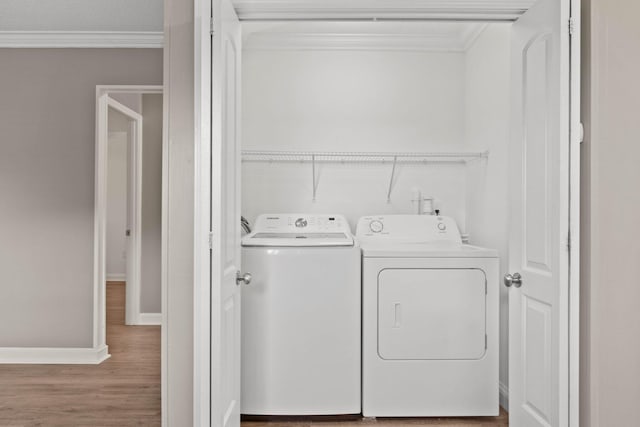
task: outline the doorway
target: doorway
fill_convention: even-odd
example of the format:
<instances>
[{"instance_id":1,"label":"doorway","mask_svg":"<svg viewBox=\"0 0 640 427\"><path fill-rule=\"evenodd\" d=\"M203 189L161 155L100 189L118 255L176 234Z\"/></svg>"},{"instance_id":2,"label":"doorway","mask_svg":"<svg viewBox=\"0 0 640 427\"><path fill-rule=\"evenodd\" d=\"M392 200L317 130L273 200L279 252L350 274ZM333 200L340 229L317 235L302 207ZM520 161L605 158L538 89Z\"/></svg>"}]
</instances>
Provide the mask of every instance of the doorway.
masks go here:
<instances>
[{"instance_id":1,"label":"doorway","mask_svg":"<svg viewBox=\"0 0 640 427\"><path fill-rule=\"evenodd\" d=\"M96 248L94 262L94 337L98 344L106 345L106 281L116 282L125 285L125 325L161 325L161 312L160 255L161 251L162 149L162 86L97 86L96 91L96 175L95 234Z\"/></svg>"},{"instance_id":2,"label":"doorway","mask_svg":"<svg viewBox=\"0 0 640 427\"><path fill-rule=\"evenodd\" d=\"M577 421L575 409L577 408L575 401L577 397L574 393L577 382L575 359L575 351L577 348L575 338L577 335L577 324L573 323L577 316L577 307L575 304L570 306L569 301L568 294L571 293L571 301L576 303L577 287L578 283L574 268L577 264L577 253L574 251L570 254L564 252L558 256L559 251L555 245L557 239L568 244L572 244L576 241L572 239L567 243L568 234L565 234L565 228L569 228L568 222L569 218L568 209L569 204L572 208L571 215L571 223L570 228L573 237L577 235L572 233L577 225L577 200L576 184L579 174L578 170L572 169L570 179L568 174L570 161L575 161L576 157L575 143L577 139L575 131L578 127L579 117L576 113L577 104L575 95L569 96L568 83L574 85L579 81L577 62L575 62L577 53L575 48L576 44L572 45L575 49L571 50L572 55L571 59L573 67L570 68L568 51L570 46L569 37L570 19L572 13L578 16L579 6L576 2L560 2L561 6L556 10L551 10L546 7L554 3L545 0L541 0L535 4L540 4L544 10L537 17L533 17L533 26L537 32L538 29L546 30L545 26L553 29L549 35L543 31L540 32L545 36L538 37L537 33L532 36L527 33L527 41L531 43L526 43L522 46L518 47L520 49L519 54L524 54L524 58L528 61L523 61L525 66L531 67L535 65L541 67L537 69L531 68L519 70L529 76L544 76L544 73L549 71L552 67L554 75L554 82L557 86L555 91L548 91L544 84L548 83L543 79L537 80L533 79L528 82L532 82L532 86L527 87L528 92L523 92L523 95L530 96L530 98L521 101L530 101L531 105L523 102L527 108L527 112L534 112L531 116L523 115L525 119L530 120L534 126L542 124L545 125L534 129L539 130L545 128L547 122L544 121L549 118L554 122L553 125L557 126L557 122L562 122L562 124L553 128L553 132L559 131L553 136L560 139L553 139L552 144L553 150L559 149L553 159L544 157L544 149L539 152L532 152L532 159L542 159L544 164L545 161L556 162L552 165L557 173L555 180L559 175L563 178L553 184L553 190L562 186L562 193L560 196L561 200L551 200L551 198L543 200L544 206L558 206L558 202L562 209L556 213L555 219L561 218L561 223L560 227L555 227L549 232L553 234L550 238L554 239L553 246L553 254L554 260L558 258L553 267L553 274L559 273L558 280L559 285L556 289L561 288L562 290L559 296L559 315L555 314L551 315L551 311L545 312L546 308L543 307L546 302L540 305L535 305L532 299L528 301L532 304L524 309L525 314L531 322L529 325L533 329L523 329L526 333L533 332L546 332L545 328L535 330L540 326L548 325L547 321L551 321L555 322L552 328L555 331L560 331L560 335L546 336L549 340L554 340L554 344L553 356L549 355L552 353L538 354L532 354L531 360L535 360L535 356L541 356L540 360L547 360L554 359L553 363L555 371L551 373L554 377L552 379L540 377L537 377L537 380L545 380L544 385L540 390L550 387L553 391L555 397L547 399L550 394L540 393L534 397L541 397L540 402L546 404L548 400L553 400L552 405L538 408L531 405L528 407L522 406L527 410L531 409L531 413L536 414L542 413L551 414L548 423L554 425L576 425ZM218 148L219 144L223 146L222 150L223 154L225 144L229 144L229 147L234 147L236 143L235 138L235 134L228 135L218 133L220 129L224 130L229 126L228 117L223 115L218 116L219 111L227 111L229 103L235 106L236 99L229 100L222 97L216 97L215 94L218 93L229 94L225 90L229 89L233 85L235 81L234 77L224 76L225 72L233 74L237 72L236 78L240 76L239 71L236 71L234 67L239 62L234 62L235 60L233 53L223 47L231 46L239 48L233 35L238 33L234 28L238 21L237 16L233 24L229 24L232 20L226 15L229 8L225 6L225 2L222 2L222 7L216 2L214 4L213 17L222 19L212 21L215 26L214 31L217 36L211 42L213 46L212 53L213 58L210 62L206 55L200 58L202 67L198 71L205 75L211 71L208 67L212 62L214 70L223 70L214 75L214 79L207 83L204 83L204 76L201 82L202 86L208 88L208 84L212 84L214 96L212 100L212 105L209 106L212 110L214 114L210 115L210 111L205 106L198 111L203 119L203 123L209 125L209 119L213 121L211 128L212 133L211 138L215 143L203 149L206 152L212 151L214 160L219 156ZM237 335L230 336L220 335L220 322L213 322L200 329L213 340L211 347L205 345L201 346L208 351L212 351L208 355L212 360L211 366L204 369L202 371L210 374L211 377L217 379L222 378L222 381L229 379L230 383L225 385L222 389L229 390L234 390L235 386L232 382L236 380L231 377L220 377L221 373L228 372L231 367L238 360L234 357L224 359L217 357L217 352L221 349L233 355L234 350L228 350L234 346L234 339L237 343ZM222 275L222 271L216 269L221 260L219 256L215 252L211 260L212 271L211 273L212 281L211 294L212 305L211 312L218 314L223 306L226 307L226 303L228 296L225 279ZM215 402L208 402L201 407L208 407L214 410L210 415L214 419L210 420L215 423L220 423L225 426L228 421L228 425L235 425L235 418L225 417L222 421L220 416L229 413L233 410L237 410L238 396L234 394L229 396L213 394L211 397ZM218 244L224 245L230 243L233 247L233 239L227 240L228 236L216 235L216 227L214 222L214 227L207 229L207 233L196 233L196 236L205 236L214 242L209 244L219 245ZM225 201L216 194L211 195L214 199L210 205L211 212L214 218L219 215L219 211L224 209L224 206L231 210L231 205L225 205ZM284 50L304 50L306 47L300 45L310 41L315 41L312 36L306 39L288 40L289 44ZM559 93L563 94L560 99L554 97L553 102L559 105L558 110L554 113L549 113L544 109L547 104L545 104L546 99L544 97L551 94L553 97ZM514 280L505 281L506 286L513 286L510 294L518 298L521 296L526 297L526 292L518 291L522 283ZM299 159L294 157L300 154L308 154L312 162L317 152L308 150L299 150L299 153L287 153L291 164L299 163ZM221 186L228 191L233 191L233 187L226 187L225 177L221 177L214 175L212 180L215 186ZM284 135L280 135L287 137L293 135L298 128L297 125L306 123L298 117L297 123L292 123L293 127L287 128L294 130ZM336 18L335 13L332 16L329 12L323 17L317 16L323 13L318 13L314 19L328 21ZM198 315L196 328L203 325L212 319L207 316L199 317ZM537 176L529 175L525 178L534 178L539 183L548 183L543 176ZM303 182L297 179L289 179L285 182L283 179L282 183L294 185ZM273 156L282 155L283 148L277 147L280 150L274 149L271 150ZM312 176L308 169L305 173L308 178L316 179L315 164ZM534 236L533 230L536 224L531 223L526 226L532 226L532 230L527 230L530 234L527 236L530 238ZM550 241L544 241L544 243L541 238L536 241L535 239L529 239L537 244L549 244ZM283 23L277 23L269 22L264 25L276 28ZM555 58L545 56L557 48L558 50L554 53L559 55ZM535 171L534 163L526 162L529 171ZM212 177L211 169L210 169L201 175L205 177ZM343 45L346 40L358 40L352 37L350 38L339 40L339 45ZM571 274L568 274L567 269L569 264L568 261L569 255L571 258ZM538 369L545 370L550 367L542 366L534 366L534 371ZM541 20L535 20L543 14L546 21L543 26ZM538 138L543 134L536 134L528 134L527 137ZM353 13L347 17L346 11L344 16L337 14L346 19L353 18ZM524 188L524 190L533 192L532 194L536 192L536 188ZM547 237L546 231L538 234L537 237ZM313 196L316 196L316 183L313 183ZM307 184L305 192L307 196L312 193L311 191L308 191L309 186ZM567 333L569 329L569 322L572 327L570 334L571 342ZM506 20L518 22L517 17L512 17ZM266 40L265 43L270 43L278 37L271 37L270 40ZM263 68L265 77L267 77L269 68ZM570 186L574 190L571 195L567 192ZM289 79L287 83L295 84L297 81ZM293 14L294 17L304 15L304 10L297 15ZM235 330L230 326L226 326L224 330ZM554 217L554 215L549 215L549 212L546 211L543 213L549 217ZM310 134L312 138L320 135L320 133ZM549 192L544 195L555 194L552 198L557 196L557 193ZM529 383L539 385L539 381L532 381ZM217 413L222 409L230 408L228 412L224 411ZM526 339L522 341L531 345L534 341L528 342ZM571 388L572 397L569 399L569 388ZM219 39L223 40L222 49L219 43ZM243 129L244 133L243 138L247 136L246 129ZM538 249L538 247L527 247L525 249ZM362 81L354 80L354 84L358 84ZM283 137L276 140L280 142L284 141ZM287 18L292 21L292 15L288 15ZM202 52L209 52L209 49L202 49ZM375 100L372 96L372 105L375 105ZM257 155L263 155L265 150L261 153L253 153ZM202 366L196 366L197 373ZM215 381L217 388L221 381ZM537 219L546 220L541 215ZM557 263L561 264L561 268L557 269ZM474 181L473 184L480 184L480 181ZM520 261L517 257L510 257L515 260ZM530 261L524 257L522 262ZM274 20L274 15L270 15L269 18ZM515 241L514 247L521 242ZM280 168L279 172L284 172L284 168ZM531 267L531 263L522 268ZM557 321L559 316L563 319L559 322ZM202 16L212 16L206 13ZM533 344L527 348L533 349ZM570 3L575 7L569 8ZM391 181L393 185L393 171ZM263 192L259 194L264 195L268 193ZM554 306L553 310L557 310L557 306ZM238 158L237 167L240 167ZM540 246L543 250L547 247ZM574 35L573 41L577 41ZM298 109L298 111L304 111L304 109ZM233 218L236 216L236 212L234 212ZM558 233L558 230L562 230L562 233ZM571 367L568 360L571 359ZM551 13L545 15L546 11ZM533 46L536 49L529 49ZM274 159L267 159L268 162ZM562 161L561 166L558 160ZM534 403L533 400L527 403ZM230 25L225 27L225 23ZM538 113L543 113L540 115L535 115ZM256 132L257 136L261 132ZM546 138L546 133L542 139ZM337 154L335 152L327 154ZM533 284L533 279L529 283ZM225 365L225 361L230 364ZM206 418L210 414L205 414ZM515 103L519 100L514 99ZM210 141L204 141L205 144ZM571 410L571 416L568 415ZM263 137L264 133L259 136ZM240 212L237 211L238 217ZM545 351L549 350L548 346ZM221 22L223 24L215 24ZM286 38L291 34L287 34ZM543 96L536 97L541 94ZM239 110L235 111L239 114ZM211 164L207 166L211 168ZM259 184L265 183L261 181ZM552 372L550 370L544 372ZM214 393L214 389L210 392ZM530 19L533 16L529 15ZM276 110L276 113L281 112ZM388 118L385 115L384 119ZM535 121L541 118L538 122ZM543 142L548 142L548 139ZM571 145L571 150L568 149ZM307 197L307 202L310 200ZM516 200L511 198L511 201ZM527 22L525 20L520 22ZM207 39L206 36L202 38ZM312 68L316 70L319 68ZM536 71L543 71L541 73ZM532 10L536 8L534 6ZM228 400L222 400L223 398ZM531 397L532 395L526 396ZM549 61L548 63L544 61ZM515 92L520 92L516 90ZM515 279L515 277L510 278ZM200 348L195 349L199 350Z\"/></svg>"}]
</instances>

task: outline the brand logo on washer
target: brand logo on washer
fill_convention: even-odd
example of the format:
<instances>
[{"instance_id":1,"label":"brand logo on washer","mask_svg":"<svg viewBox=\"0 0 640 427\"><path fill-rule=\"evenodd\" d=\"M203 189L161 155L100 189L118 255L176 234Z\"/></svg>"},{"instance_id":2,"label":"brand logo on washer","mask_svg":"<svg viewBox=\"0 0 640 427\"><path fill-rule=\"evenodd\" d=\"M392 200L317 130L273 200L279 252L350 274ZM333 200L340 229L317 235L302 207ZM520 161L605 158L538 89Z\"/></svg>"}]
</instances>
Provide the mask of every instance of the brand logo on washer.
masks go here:
<instances>
[{"instance_id":1,"label":"brand logo on washer","mask_svg":"<svg viewBox=\"0 0 640 427\"><path fill-rule=\"evenodd\" d=\"M303 218L298 218L295 222L295 226L299 228L303 228L307 226L307 220Z\"/></svg>"}]
</instances>

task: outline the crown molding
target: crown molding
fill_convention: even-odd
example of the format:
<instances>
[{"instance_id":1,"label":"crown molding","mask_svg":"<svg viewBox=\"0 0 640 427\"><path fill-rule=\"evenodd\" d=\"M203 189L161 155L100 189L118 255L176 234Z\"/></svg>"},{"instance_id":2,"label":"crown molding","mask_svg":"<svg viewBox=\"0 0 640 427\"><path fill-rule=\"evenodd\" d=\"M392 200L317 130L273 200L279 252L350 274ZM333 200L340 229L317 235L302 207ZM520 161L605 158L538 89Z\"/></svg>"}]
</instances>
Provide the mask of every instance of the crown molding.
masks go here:
<instances>
[{"instance_id":1,"label":"crown molding","mask_svg":"<svg viewBox=\"0 0 640 427\"><path fill-rule=\"evenodd\" d=\"M302 33L298 32L254 33L244 42L243 50L293 50L368 51L440 52L464 52L470 47L485 28L487 24L469 24L469 28L460 33L385 34L369 33Z\"/></svg>"},{"instance_id":2,"label":"crown molding","mask_svg":"<svg viewBox=\"0 0 640 427\"><path fill-rule=\"evenodd\" d=\"M536 0L395 0L391 2L387 0L354 0L350 1L338 0L234 0L234 4L240 20L286 20L309 19L323 20L358 19L366 20L370 19L389 20L400 19L411 20L434 19L467 20L510 21L515 20L531 6Z\"/></svg>"},{"instance_id":3,"label":"crown molding","mask_svg":"<svg viewBox=\"0 0 640 427\"><path fill-rule=\"evenodd\" d=\"M0 48L163 48L163 32L130 32L108 31L0 31Z\"/></svg>"}]
</instances>

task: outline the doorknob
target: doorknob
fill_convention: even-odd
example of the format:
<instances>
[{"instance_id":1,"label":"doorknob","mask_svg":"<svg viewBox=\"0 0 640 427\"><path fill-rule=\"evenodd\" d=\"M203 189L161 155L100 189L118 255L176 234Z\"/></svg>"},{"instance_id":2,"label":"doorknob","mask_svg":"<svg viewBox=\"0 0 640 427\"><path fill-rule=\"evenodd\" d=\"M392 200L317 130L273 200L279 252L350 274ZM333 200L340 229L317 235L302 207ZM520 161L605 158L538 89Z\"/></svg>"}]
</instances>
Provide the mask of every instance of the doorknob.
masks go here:
<instances>
[{"instance_id":1,"label":"doorknob","mask_svg":"<svg viewBox=\"0 0 640 427\"><path fill-rule=\"evenodd\" d=\"M505 286L509 288L509 287L513 286L516 288L520 288L522 284L522 278L520 274L518 273L514 273L513 275L509 274L505 274L504 278L504 282Z\"/></svg>"},{"instance_id":2,"label":"doorknob","mask_svg":"<svg viewBox=\"0 0 640 427\"><path fill-rule=\"evenodd\" d=\"M242 283L246 284L244 285L248 285L250 284L252 279L252 275L249 273L245 273L243 274L239 271L237 271L236 278L236 284L239 285Z\"/></svg>"}]
</instances>

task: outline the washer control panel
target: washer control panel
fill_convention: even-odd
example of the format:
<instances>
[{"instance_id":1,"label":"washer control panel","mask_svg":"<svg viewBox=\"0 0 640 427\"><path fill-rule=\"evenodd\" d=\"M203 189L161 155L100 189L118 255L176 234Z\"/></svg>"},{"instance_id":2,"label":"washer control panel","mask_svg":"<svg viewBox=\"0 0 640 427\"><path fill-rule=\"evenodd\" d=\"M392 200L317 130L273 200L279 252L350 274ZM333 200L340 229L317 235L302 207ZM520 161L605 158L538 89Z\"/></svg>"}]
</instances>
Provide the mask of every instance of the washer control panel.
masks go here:
<instances>
[{"instance_id":1,"label":"washer control panel","mask_svg":"<svg viewBox=\"0 0 640 427\"><path fill-rule=\"evenodd\" d=\"M369 223L369 227L371 232L375 233L379 233L383 231L384 229L384 225L382 221L378 220L371 220Z\"/></svg>"},{"instance_id":2,"label":"washer control panel","mask_svg":"<svg viewBox=\"0 0 640 427\"><path fill-rule=\"evenodd\" d=\"M382 215L361 217L357 224L356 237L362 241L389 241L425 243L440 242L461 243L462 239L456 223L454 219L446 216L424 215Z\"/></svg>"},{"instance_id":3,"label":"washer control panel","mask_svg":"<svg viewBox=\"0 0 640 427\"><path fill-rule=\"evenodd\" d=\"M258 217L253 228L255 232L286 233L301 233L299 232L309 233L342 232L351 235L351 231L347 221L342 215L320 215L298 214L265 214Z\"/></svg>"}]
</instances>

